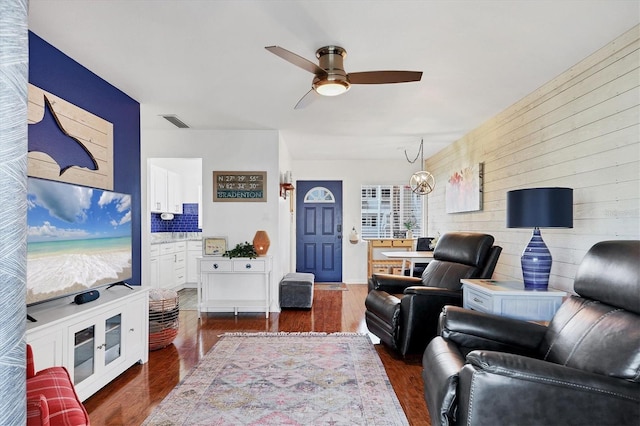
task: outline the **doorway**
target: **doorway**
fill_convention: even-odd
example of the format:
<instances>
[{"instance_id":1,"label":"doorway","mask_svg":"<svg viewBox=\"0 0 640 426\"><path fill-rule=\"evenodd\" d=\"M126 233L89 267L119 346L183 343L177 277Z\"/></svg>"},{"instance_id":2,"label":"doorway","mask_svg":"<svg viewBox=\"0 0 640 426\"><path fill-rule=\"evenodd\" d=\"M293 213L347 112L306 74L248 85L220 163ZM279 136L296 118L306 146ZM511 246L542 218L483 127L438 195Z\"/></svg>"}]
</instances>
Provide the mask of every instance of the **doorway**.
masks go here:
<instances>
[{"instance_id":1,"label":"doorway","mask_svg":"<svg viewBox=\"0 0 640 426\"><path fill-rule=\"evenodd\" d=\"M316 282L342 282L342 238L343 234L342 213L342 181L296 181L296 272L314 273Z\"/></svg>"}]
</instances>

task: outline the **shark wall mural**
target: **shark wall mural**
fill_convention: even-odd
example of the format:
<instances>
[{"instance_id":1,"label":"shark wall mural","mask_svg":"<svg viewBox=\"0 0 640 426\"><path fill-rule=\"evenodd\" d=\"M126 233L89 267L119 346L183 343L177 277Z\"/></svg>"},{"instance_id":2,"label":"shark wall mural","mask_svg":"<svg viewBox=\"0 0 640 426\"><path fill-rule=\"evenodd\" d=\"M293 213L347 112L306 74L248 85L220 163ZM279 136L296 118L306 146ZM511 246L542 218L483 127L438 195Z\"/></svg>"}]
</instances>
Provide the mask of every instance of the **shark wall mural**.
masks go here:
<instances>
[{"instance_id":1,"label":"shark wall mural","mask_svg":"<svg viewBox=\"0 0 640 426\"><path fill-rule=\"evenodd\" d=\"M29 121L28 132L28 175L43 178L111 190L113 186L113 124L88 112L33 85L29 85L28 108Z\"/></svg>"}]
</instances>

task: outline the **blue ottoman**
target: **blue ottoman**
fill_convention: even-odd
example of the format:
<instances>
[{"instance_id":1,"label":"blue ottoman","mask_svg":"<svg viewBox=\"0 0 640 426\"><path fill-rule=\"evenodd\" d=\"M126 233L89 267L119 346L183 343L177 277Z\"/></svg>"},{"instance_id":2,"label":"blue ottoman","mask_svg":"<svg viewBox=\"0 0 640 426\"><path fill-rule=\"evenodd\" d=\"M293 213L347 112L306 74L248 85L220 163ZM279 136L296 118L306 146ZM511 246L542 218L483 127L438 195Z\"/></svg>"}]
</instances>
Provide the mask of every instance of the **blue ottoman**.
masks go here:
<instances>
[{"instance_id":1,"label":"blue ottoman","mask_svg":"<svg viewBox=\"0 0 640 426\"><path fill-rule=\"evenodd\" d=\"M279 291L280 308L299 308L308 309L312 307L313 295L314 274L310 273L300 273L295 272L291 273L287 273L280 282Z\"/></svg>"}]
</instances>

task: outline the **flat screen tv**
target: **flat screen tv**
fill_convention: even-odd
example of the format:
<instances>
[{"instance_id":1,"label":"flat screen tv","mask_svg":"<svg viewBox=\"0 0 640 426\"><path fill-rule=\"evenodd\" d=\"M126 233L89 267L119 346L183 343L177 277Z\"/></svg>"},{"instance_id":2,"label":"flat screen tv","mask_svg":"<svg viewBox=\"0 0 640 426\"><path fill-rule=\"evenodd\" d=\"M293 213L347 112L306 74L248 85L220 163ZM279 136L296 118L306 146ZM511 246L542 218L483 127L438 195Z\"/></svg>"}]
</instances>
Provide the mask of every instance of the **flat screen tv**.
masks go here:
<instances>
[{"instance_id":1,"label":"flat screen tv","mask_svg":"<svg viewBox=\"0 0 640 426\"><path fill-rule=\"evenodd\" d=\"M131 195L37 178L28 177L27 209L27 305L31 305L131 279L132 274Z\"/></svg>"}]
</instances>

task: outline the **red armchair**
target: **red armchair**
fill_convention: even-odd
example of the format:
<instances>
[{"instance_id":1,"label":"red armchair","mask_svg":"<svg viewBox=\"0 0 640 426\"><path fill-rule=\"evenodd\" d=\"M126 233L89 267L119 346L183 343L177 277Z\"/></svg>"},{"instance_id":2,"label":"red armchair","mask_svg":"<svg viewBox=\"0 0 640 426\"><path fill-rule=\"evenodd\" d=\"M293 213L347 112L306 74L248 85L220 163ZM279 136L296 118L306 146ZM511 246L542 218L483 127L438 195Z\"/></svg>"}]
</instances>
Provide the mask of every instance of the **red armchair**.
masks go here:
<instances>
[{"instance_id":1,"label":"red armchair","mask_svg":"<svg viewBox=\"0 0 640 426\"><path fill-rule=\"evenodd\" d=\"M90 425L89 416L76 393L71 379L66 369L60 366L47 368L35 373L32 348L27 344L27 426L72 425L77 426Z\"/></svg>"}]
</instances>

